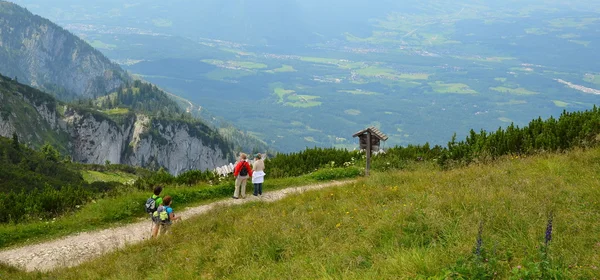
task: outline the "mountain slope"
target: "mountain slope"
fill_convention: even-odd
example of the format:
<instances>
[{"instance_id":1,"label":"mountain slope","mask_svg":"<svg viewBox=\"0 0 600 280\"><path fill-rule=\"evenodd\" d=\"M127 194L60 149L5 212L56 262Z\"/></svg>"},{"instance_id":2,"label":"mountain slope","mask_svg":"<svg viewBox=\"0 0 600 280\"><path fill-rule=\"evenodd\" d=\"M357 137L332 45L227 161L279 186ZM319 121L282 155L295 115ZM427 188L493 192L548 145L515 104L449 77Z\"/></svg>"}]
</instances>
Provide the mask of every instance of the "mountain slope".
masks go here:
<instances>
[{"instance_id":1,"label":"mountain slope","mask_svg":"<svg viewBox=\"0 0 600 280\"><path fill-rule=\"evenodd\" d=\"M56 101L52 96L0 75L0 114L2 118L0 122L0 136L9 137L15 132L23 142L33 147L38 147L47 142L55 146L62 152L71 155L76 162L103 164L107 161L138 166L156 168L163 167L175 174L192 169L204 170L227 164L232 157L231 147L217 132L201 122L193 119L186 119L163 117L123 108L102 111L93 106L72 105Z\"/></svg>"},{"instance_id":2,"label":"mountain slope","mask_svg":"<svg viewBox=\"0 0 600 280\"><path fill-rule=\"evenodd\" d=\"M113 90L129 78L125 72L117 65L112 63L106 57L82 40L48 20L33 14L21 7L10 2L0 1L0 62L0 73L12 77L16 77L22 82L52 93L62 98L72 98L76 96L97 96Z\"/></svg>"},{"instance_id":3,"label":"mountain slope","mask_svg":"<svg viewBox=\"0 0 600 280\"><path fill-rule=\"evenodd\" d=\"M527 158L507 158L490 165L479 165L443 172L426 164L418 164L409 170L376 174L367 179L340 187L290 196L279 202L269 203L256 202L229 208L218 208L209 214L189 219L175 225L171 236L111 253L77 267L58 269L41 275L0 267L0 272L12 278L27 279L51 278L66 279L97 278L120 278L124 275L134 279L165 278L173 274L185 279L281 279L283 274L292 279L520 279L595 279L598 274L598 248L600 180L597 174L600 149L559 154L548 154ZM171 248L168 258L164 258L164 252L156 250L157 245ZM147 266L152 269L134 269Z\"/></svg>"}]
</instances>

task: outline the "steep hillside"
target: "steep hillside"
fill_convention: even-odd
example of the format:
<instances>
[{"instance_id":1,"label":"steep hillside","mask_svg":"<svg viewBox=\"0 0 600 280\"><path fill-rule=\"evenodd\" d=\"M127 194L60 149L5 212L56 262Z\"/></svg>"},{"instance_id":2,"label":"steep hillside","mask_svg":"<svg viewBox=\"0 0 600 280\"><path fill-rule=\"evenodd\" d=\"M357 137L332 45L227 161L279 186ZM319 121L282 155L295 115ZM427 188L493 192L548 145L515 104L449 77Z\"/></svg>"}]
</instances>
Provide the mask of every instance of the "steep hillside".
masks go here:
<instances>
[{"instance_id":1,"label":"steep hillside","mask_svg":"<svg viewBox=\"0 0 600 280\"><path fill-rule=\"evenodd\" d=\"M232 157L230 145L216 132L198 120L163 117L125 108L102 111L93 106L72 105L59 102L49 95L0 75L0 109L2 120L0 124L0 136L11 137L15 132L23 142L36 148L47 142L53 144L61 151L71 155L74 160L81 162L103 164L107 161L145 167L159 168L163 167L175 174L192 169L206 170L226 164Z\"/></svg>"},{"instance_id":2,"label":"steep hillside","mask_svg":"<svg viewBox=\"0 0 600 280\"><path fill-rule=\"evenodd\" d=\"M103 94L116 88L129 78L127 74L117 65L112 63L106 57L82 40L48 20L33 14L21 7L10 2L0 1L0 62L0 73L12 77L16 77L22 82L55 94L62 98L71 98L77 96L94 96Z\"/></svg>"}]
</instances>

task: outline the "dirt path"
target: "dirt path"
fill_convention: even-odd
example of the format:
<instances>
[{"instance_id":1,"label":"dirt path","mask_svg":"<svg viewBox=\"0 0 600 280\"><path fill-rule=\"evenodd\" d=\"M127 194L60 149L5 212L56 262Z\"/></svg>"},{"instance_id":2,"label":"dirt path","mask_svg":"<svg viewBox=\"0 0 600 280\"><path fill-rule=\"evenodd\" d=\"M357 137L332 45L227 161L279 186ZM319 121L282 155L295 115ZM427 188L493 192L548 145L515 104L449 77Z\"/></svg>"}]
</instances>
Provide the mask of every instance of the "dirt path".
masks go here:
<instances>
[{"instance_id":1,"label":"dirt path","mask_svg":"<svg viewBox=\"0 0 600 280\"><path fill-rule=\"evenodd\" d=\"M151 222L148 220L120 227L98 231L82 233L76 235L68 236L58 240L22 247L10 250L0 251L0 261L27 271L49 271L59 267L72 267L94 258L113 251L128 245L138 243L150 238ZM177 211L179 216L185 219L206 213L217 207L223 207L257 201L271 202L279 200L291 194L301 193L308 191L343 185L354 181L335 181L321 184L290 188L266 193L260 198L250 195L245 199L235 200L231 198L196 207L187 208L183 211Z\"/></svg>"}]
</instances>

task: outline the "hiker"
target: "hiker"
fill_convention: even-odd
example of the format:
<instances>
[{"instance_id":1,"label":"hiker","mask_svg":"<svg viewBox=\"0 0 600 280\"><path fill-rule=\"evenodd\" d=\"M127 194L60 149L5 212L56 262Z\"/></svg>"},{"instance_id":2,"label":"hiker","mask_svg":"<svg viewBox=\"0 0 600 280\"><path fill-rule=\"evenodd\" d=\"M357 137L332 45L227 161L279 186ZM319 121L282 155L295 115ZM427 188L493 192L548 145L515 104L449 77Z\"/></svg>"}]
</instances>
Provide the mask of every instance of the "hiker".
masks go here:
<instances>
[{"instance_id":1,"label":"hiker","mask_svg":"<svg viewBox=\"0 0 600 280\"><path fill-rule=\"evenodd\" d=\"M246 193L246 187L247 181L249 176L252 176L252 169L250 165L247 161L247 155L244 153L240 153L239 161L236 165L234 169L234 177L236 178L235 185L235 189L234 194L232 198L238 199L240 195L240 186L241 188L241 197L245 199Z\"/></svg>"},{"instance_id":2,"label":"hiker","mask_svg":"<svg viewBox=\"0 0 600 280\"><path fill-rule=\"evenodd\" d=\"M157 211L153 213L153 220L157 226L156 234L154 231L152 236L153 238L159 235L163 235L168 232L173 221L180 220L180 217L176 217L173 210L171 206L172 202L172 198L169 196L165 196L163 200L163 204L158 207ZM160 230L157 229L160 228Z\"/></svg>"},{"instance_id":3,"label":"hiker","mask_svg":"<svg viewBox=\"0 0 600 280\"><path fill-rule=\"evenodd\" d=\"M154 212L163 204L163 200L164 199L159 196L163 190L162 186L157 186L154 188L153 195L149 198L147 200L145 206L146 207L146 211L150 216L152 220L153 224L152 225L152 236L156 236L157 231L158 233L159 225L154 221L153 216Z\"/></svg>"},{"instance_id":4,"label":"hiker","mask_svg":"<svg viewBox=\"0 0 600 280\"><path fill-rule=\"evenodd\" d=\"M262 159L262 155L259 153L257 153L254 158L253 168L252 181L254 187L254 191L253 195L255 196L259 196L259 194L262 198L262 188L264 180L265 173L264 170L265 169L264 162Z\"/></svg>"}]
</instances>

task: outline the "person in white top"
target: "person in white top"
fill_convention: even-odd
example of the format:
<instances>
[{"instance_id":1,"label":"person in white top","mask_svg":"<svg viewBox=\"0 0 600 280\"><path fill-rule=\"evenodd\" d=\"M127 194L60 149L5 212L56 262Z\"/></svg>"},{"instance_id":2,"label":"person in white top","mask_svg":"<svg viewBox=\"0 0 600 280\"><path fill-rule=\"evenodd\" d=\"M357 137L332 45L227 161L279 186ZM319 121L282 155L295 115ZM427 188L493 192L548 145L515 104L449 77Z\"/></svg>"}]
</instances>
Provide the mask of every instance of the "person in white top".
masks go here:
<instances>
[{"instance_id":1,"label":"person in white top","mask_svg":"<svg viewBox=\"0 0 600 280\"><path fill-rule=\"evenodd\" d=\"M264 177L266 174L264 171L265 166L260 153L259 153L255 155L253 166L252 182L254 186L254 190L253 195L256 196L262 196L262 188L264 181Z\"/></svg>"}]
</instances>

